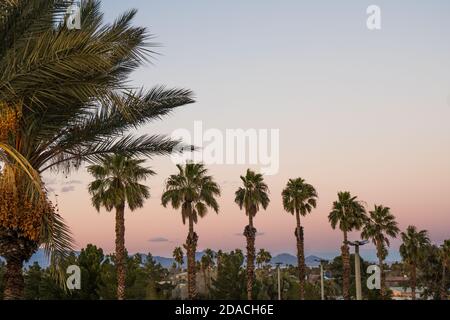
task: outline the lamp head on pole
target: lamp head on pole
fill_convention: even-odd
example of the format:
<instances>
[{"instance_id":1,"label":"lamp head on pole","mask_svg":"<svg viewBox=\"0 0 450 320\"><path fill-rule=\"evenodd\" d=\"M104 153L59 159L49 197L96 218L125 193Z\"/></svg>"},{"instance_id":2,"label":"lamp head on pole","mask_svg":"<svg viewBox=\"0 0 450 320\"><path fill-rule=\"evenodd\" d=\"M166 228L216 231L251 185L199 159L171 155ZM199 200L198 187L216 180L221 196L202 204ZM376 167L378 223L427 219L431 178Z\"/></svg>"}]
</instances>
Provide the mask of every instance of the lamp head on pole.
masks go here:
<instances>
[{"instance_id":1,"label":"lamp head on pole","mask_svg":"<svg viewBox=\"0 0 450 320\"><path fill-rule=\"evenodd\" d=\"M347 241L346 244L353 246L362 246L370 242L367 240L363 240L361 241Z\"/></svg>"}]
</instances>

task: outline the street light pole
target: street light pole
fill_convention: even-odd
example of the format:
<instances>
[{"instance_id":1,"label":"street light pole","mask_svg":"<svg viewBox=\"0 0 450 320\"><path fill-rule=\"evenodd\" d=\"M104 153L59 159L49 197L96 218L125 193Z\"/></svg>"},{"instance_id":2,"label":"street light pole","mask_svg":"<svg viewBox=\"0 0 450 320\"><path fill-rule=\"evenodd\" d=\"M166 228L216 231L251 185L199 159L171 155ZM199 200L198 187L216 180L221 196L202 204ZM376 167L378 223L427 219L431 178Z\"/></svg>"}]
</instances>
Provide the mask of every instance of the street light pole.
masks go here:
<instances>
[{"instance_id":1,"label":"street light pole","mask_svg":"<svg viewBox=\"0 0 450 320\"><path fill-rule=\"evenodd\" d=\"M280 269L280 265L283 263L276 263L277 267L278 281L278 300L281 300L281 280Z\"/></svg>"},{"instance_id":2,"label":"street light pole","mask_svg":"<svg viewBox=\"0 0 450 320\"><path fill-rule=\"evenodd\" d=\"M323 265L321 260L320 265L321 281L321 300L325 300L324 293L324 280Z\"/></svg>"},{"instance_id":3,"label":"street light pole","mask_svg":"<svg viewBox=\"0 0 450 320\"><path fill-rule=\"evenodd\" d=\"M363 241L359 241L349 242L347 243L355 247L355 273L356 293L356 299L358 300L362 300L362 296L361 277L360 258L359 251L359 247L369 242L365 240Z\"/></svg>"},{"instance_id":4,"label":"street light pole","mask_svg":"<svg viewBox=\"0 0 450 320\"><path fill-rule=\"evenodd\" d=\"M315 259L313 260L320 263L320 270L321 288L321 300L325 300L324 287L324 277L323 262L327 260L317 259Z\"/></svg>"},{"instance_id":5,"label":"street light pole","mask_svg":"<svg viewBox=\"0 0 450 320\"><path fill-rule=\"evenodd\" d=\"M362 300L362 293L361 282L360 265L359 246L360 245L356 245L355 248L355 267L356 287L356 292L357 300Z\"/></svg>"}]
</instances>

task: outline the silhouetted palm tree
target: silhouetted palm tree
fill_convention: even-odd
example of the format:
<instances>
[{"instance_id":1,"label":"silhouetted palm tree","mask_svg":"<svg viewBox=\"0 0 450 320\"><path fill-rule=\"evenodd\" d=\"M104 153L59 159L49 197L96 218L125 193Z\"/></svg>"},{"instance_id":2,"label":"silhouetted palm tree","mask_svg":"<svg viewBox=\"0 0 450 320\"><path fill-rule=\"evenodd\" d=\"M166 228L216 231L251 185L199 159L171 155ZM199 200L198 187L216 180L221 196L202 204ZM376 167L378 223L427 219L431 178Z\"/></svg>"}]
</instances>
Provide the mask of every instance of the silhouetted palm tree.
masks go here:
<instances>
[{"instance_id":1,"label":"silhouetted palm tree","mask_svg":"<svg viewBox=\"0 0 450 320\"><path fill-rule=\"evenodd\" d=\"M316 207L318 195L314 187L301 178L290 179L287 184L286 188L282 192L282 197L284 209L288 212L296 216L296 224L295 235L297 242L297 253L299 276L299 295L301 300L303 300L305 295L305 268L304 245L304 238L303 227L301 226L300 215L305 216L312 211L312 209Z\"/></svg>"},{"instance_id":2,"label":"silhouetted palm tree","mask_svg":"<svg viewBox=\"0 0 450 320\"><path fill-rule=\"evenodd\" d=\"M191 300L197 298L196 279L196 265L195 256L198 238L197 234L194 231L194 224L198 222L198 217L202 218L208 213L208 207L212 208L218 214L219 206L215 197L220 196L220 189L211 176L207 175L207 170L203 164L195 163L187 163L185 166L177 165L179 172L169 177L166 183L165 190L162 196L162 204L165 208L170 203L173 208L177 209L181 207L181 212L183 224L188 220L189 230L185 246L187 251L188 269L188 295Z\"/></svg>"},{"instance_id":3,"label":"silhouetted palm tree","mask_svg":"<svg viewBox=\"0 0 450 320\"><path fill-rule=\"evenodd\" d=\"M247 294L248 300L252 300L254 280L255 246L255 237L257 231L253 224L253 219L261 207L265 210L268 206L270 201L268 195L269 191L268 187L264 182L263 176L261 174L257 174L248 168L246 175L240 177L244 185L238 189L235 194L235 201L239 206L242 211L243 208L249 219L249 223L245 228L244 232L247 242Z\"/></svg>"},{"instance_id":4,"label":"silhouetted palm tree","mask_svg":"<svg viewBox=\"0 0 450 320\"><path fill-rule=\"evenodd\" d=\"M359 230L367 219L366 212L364 207L360 200L359 202L356 196L354 197L348 192L338 192L338 201L333 202L333 207L328 217L333 229L337 227L343 232L343 244L341 248L343 264L343 293L344 299L349 300L350 296L349 290L350 286L350 261L348 241L348 233L354 229Z\"/></svg>"},{"instance_id":5,"label":"silhouetted palm tree","mask_svg":"<svg viewBox=\"0 0 450 320\"><path fill-rule=\"evenodd\" d=\"M182 270L182 266L184 262L184 255L183 251L181 247L176 247L173 252L173 256L174 260L178 265L179 269Z\"/></svg>"},{"instance_id":6,"label":"silhouetted palm tree","mask_svg":"<svg viewBox=\"0 0 450 320\"><path fill-rule=\"evenodd\" d=\"M131 211L143 206L144 200L150 196L148 187L139 183L150 176L155 174L151 169L141 166L146 160L133 159L122 155L115 155L113 156L105 156L99 164L89 166L88 171L96 179L89 186L89 191L92 196L92 203L98 212L102 206L108 211L115 209L116 213L116 225L115 229L116 237L116 241L115 261L117 272L117 298L121 300L125 299L125 291L126 271L125 266L126 260L125 251L125 223L124 214L126 204Z\"/></svg>"},{"instance_id":7,"label":"silhouetted palm tree","mask_svg":"<svg viewBox=\"0 0 450 320\"><path fill-rule=\"evenodd\" d=\"M410 268L410 280L412 292L412 299L415 300L416 298L417 276L417 265L421 255L423 249L430 244L430 241L426 230L417 231L417 228L414 226L408 226L406 232L401 232L401 237L403 242L400 247L400 253L404 261Z\"/></svg>"},{"instance_id":8,"label":"silhouetted palm tree","mask_svg":"<svg viewBox=\"0 0 450 320\"><path fill-rule=\"evenodd\" d=\"M266 249L261 248L258 252L256 258L256 262L259 268L260 268L264 265L269 264L272 259L271 253L265 250Z\"/></svg>"},{"instance_id":9,"label":"silhouetted palm tree","mask_svg":"<svg viewBox=\"0 0 450 320\"><path fill-rule=\"evenodd\" d=\"M216 256L215 252L210 249L206 249L201 259L201 269L203 273L205 289L207 295L209 298L211 286L211 268L214 267L214 260Z\"/></svg>"},{"instance_id":10,"label":"silhouetted palm tree","mask_svg":"<svg viewBox=\"0 0 450 320\"><path fill-rule=\"evenodd\" d=\"M387 253L387 249L390 245L389 237L395 238L399 232L398 224L395 220L395 216L390 213L390 208L381 205L379 206L375 205L374 211L369 211L370 215L363 228L361 236L365 239L371 239L375 246L376 246L381 278L381 282L380 291L382 298L385 298L386 292L385 281L385 277L383 269L383 261L386 257Z\"/></svg>"}]
</instances>

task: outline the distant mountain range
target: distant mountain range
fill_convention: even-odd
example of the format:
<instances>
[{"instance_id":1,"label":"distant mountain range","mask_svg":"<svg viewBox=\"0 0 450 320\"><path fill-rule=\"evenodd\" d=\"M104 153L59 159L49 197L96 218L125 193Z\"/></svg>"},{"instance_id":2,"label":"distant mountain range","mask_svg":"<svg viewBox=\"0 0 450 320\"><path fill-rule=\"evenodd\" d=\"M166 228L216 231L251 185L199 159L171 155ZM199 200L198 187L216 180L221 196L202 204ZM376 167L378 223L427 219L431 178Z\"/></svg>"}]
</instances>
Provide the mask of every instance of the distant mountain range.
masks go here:
<instances>
[{"instance_id":1,"label":"distant mountain range","mask_svg":"<svg viewBox=\"0 0 450 320\"><path fill-rule=\"evenodd\" d=\"M273 257L271 261L271 265L275 265L280 262L283 265L297 265L297 257L291 254L287 253L281 253ZM40 249L35 253L32 257L24 266L27 267L37 262L40 266L44 268L48 267L49 263L48 259L45 254L44 250ZM324 253L321 258L315 255L310 255L305 258L305 264L309 267L318 267L320 263L318 262L322 259L331 260L339 254L333 253ZM171 267L174 262L173 258L164 257L160 256L154 256L155 262L160 263L163 267L167 268ZM363 258L367 261L376 261L376 257L373 251L362 251L361 254ZM398 252L394 251L391 255L391 259L387 259L387 263L399 260L398 256ZM199 261L204 254L204 252L196 252L196 260ZM144 253L143 256L147 256Z\"/></svg>"},{"instance_id":2,"label":"distant mountain range","mask_svg":"<svg viewBox=\"0 0 450 320\"><path fill-rule=\"evenodd\" d=\"M38 263L41 267L45 268L49 266L49 261L45 254L44 250L39 249L25 265L25 267L29 267L35 263ZM283 265L297 265L297 257L287 253L283 253L273 257L271 264L275 265L280 262ZM158 263L162 265L163 267L168 268L172 266L174 262L174 259L160 256L153 256L154 260ZM305 262L307 266L312 267L317 267L320 263L316 260L321 260L316 256L312 255L305 258ZM200 261L205 252L196 252L196 260Z\"/></svg>"}]
</instances>

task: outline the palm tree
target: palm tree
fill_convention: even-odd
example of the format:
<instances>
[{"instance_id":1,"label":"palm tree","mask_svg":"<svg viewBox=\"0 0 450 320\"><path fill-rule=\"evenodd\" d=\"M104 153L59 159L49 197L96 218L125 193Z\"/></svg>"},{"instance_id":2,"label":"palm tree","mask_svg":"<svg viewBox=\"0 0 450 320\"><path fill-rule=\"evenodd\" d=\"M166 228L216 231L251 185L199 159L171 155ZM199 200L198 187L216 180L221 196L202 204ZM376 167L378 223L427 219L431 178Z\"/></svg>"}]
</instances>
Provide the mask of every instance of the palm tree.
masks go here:
<instances>
[{"instance_id":1,"label":"palm tree","mask_svg":"<svg viewBox=\"0 0 450 320\"><path fill-rule=\"evenodd\" d=\"M198 238L197 234L194 231L194 224L198 222L198 217L202 218L208 213L208 207L213 209L218 214L219 206L215 197L220 195L220 189L217 183L213 180L212 176L207 175L207 170L203 164L197 163L187 163L185 166L177 165L179 172L169 177L166 183L165 190L162 196L162 204L165 208L170 203L175 210L181 208L181 214L184 225L188 219L189 231L185 246L187 251L188 269L188 293L189 299L194 299L197 297L196 281L196 267L195 256Z\"/></svg>"},{"instance_id":2,"label":"palm tree","mask_svg":"<svg viewBox=\"0 0 450 320\"><path fill-rule=\"evenodd\" d=\"M328 217L330 223L334 230L337 226L343 233L343 246L342 244L341 249L343 264L343 291L344 299L350 300L350 295L349 291L350 285L350 259L348 241L348 233L355 229L358 230L362 227L367 218L365 209L361 201L357 200L357 196L353 196L348 192L338 192L338 200L333 203L332 211L330 213Z\"/></svg>"},{"instance_id":3,"label":"palm tree","mask_svg":"<svg viewBox=\"0 0 450 320\"><path fill-rule=\"evenodd\" d=\"M249 219L249 223L245 228L244 232L247 242L247 296L248 300L252 300L254 280L255 246L255 237L257 231L253 224L253 219L261 207L265 210L268 206L270 201L268 195L269 191L268 187L264 182L262 174L257 174L248 168L246 175L240 177L243 183L243 187L240 187L235 193L235 201L242 211L243 208Z\"/></svg>"},{"instance_id":4,"label":"palm tree","mask_svg":"<svg viewBox=\"0 0 450 320\"><path fill-rule=\"evenodd\" d=\"M92 203L98 212L102 206L108 211L116 210L116 225L115 229L116 237L116 245L115 258L117 273L117 298L122 301L125 297L125 289L126 271L125 266L126 260L125 251L125 226L124 215L126 203L131 211L142 207L145 199L149 198L149 188L139 182L146 179L150 176L155 174L152 170L141 166L146 160L133 159L119 154L112 156L105 156L99 164L89 166L88 171L96 179L89 186L89 192L92 196Z\"/></svg>"},{"instance_id":5,"label":"palm tree","mask_svg":"<svg viewBox=\"0 0 450 320\"><path fill-rule=\"evenodd\" d=\"M303 227L301 226L300 215L305 216L312 211L313 208L316 208L318 195L314 187L301 178L290 179L287 184L286 188L282 192L283 207L286 211L296 216L297 226L296 224L295 234L297 242L297 253L299 277L299 291L300 299L303 300L305 293L305 268L304 245L304 238Z\"/></svg>"},{"instance_id":6,"label":"palm tree","mask_svg":"<svg viewBox=\"0 0 450 320\"><path fill-rule=\"evenodd\" d=\"M447 286L448 282L447 271L450 265L450 239L444 241L444 242L441 246L440 251L442 263L442 275L441 296L441 300L447 300L448 294L448 290Z\"/></svg>"},{"instance_id":7,"label":"palm tree","mask_svg":"<svg viewBox=\"0 0 450 320\"><path fill-rule=\"evenodd\" d=\"M400 254L405 263L410 267L410 274L412 294L412 299L415 300L416 298L417 274L417 263L421 256L421 253L424 248L430 244L430 241L426 230L417 231L417 228L414 226L408 226L406 232L401 232L401 237L403 242L400 247Z\"/></svg>"},{"instance_id":8,"label":"palm tree","mask_svg":"<svg viewBox=\"0 0 450 320\"><path fill-rule=\"evenodd\" d=\"M220 271L219 269L223 268L222 267L223 258L224 254L222 250L218 250L217 254L216 255L217 275Z\"/></svg>"},{"instance_id":9,"label":"palm tree","mask_svg":"<svg viewBox=\"0 0 450 320\"><path fill-rule=\"evenodd\" d=\"M265 249L261 248L257 254L256 258L256 262L258 266L258 268L260 268L264 265L268 263L272 260L272 256L271 256L270 252L266 251Z\"/></svg>"},{"instance_id":10,"label":"palm tree","mask_svg":"<svg viewBox=\"0 0 450 320\"><path fill-rule=\"evenodd\" d=\"M43 173L52 169L68 173L77 168L84 162L98 161L104 155L122 154L128 156L150 156L170 154L178 142L161 136L135 136L125 133L148 122L162 117L180 106L193 102L191 91L159 87L149 90L134 90L126 84L128 75L147 60L153 45L149 40L151 36L145 28L131 26L136 10L127 11L111 24L103 25L99 1L89 0L81 2L83 16L81 30L69 30L62 24L56 25L53 18L64 15L70 2L62 0L17 0L0 2L0 92L0 160L3 164L0 175L0 253L7 261L7 272L5 290L5 299L17 299L23 297L23 285L22 264L42 245L51 256L51 261L55 266L72 248L72 239L68 228L48 198L45 186L41 178Z\"/></svg>"},{"instance_id":11,"label":"palm tree","mask_svg":"<svg viewBox=\"0 0 450 320\"><path fill-rule=\"evenodd\" d=\"M201 259L201 269L203 273L205 289L207 291L207 295L209 296L211 285L211 269L214 265L214 260L216 256L215 252L210 249L206 249Z\"/></svg>"},{"instance_id":12,"label":"palm tree","mask_svg":"<svg viewBox=\"0 0 450 320\"><path fill-rule=\"evenodd\" d=\"M399 232L399 228L394 216L390 212L390 208L381 205L379 206L375 205L374 210L369 212L370 216L364 225L361 236L365 239L371 239L376 247L379 264L381 278L380 285L380 292L383 299L386 295L385 278L383 270L383 261L386 257L387 253L387 249L390 245L389 237L395 238Z\"/></svg>"},{"instance_id":13,"label":"palm tree","mask_svg":"<svg viewBox=\"0 0 450 320\"><path fill-rule=\"evenodd\" d=\"M179 269L182 270L182 266L184 262L184 253L181 247L176 247L173 252L173 256L174 260L178 265Z\"/></svg>"}]
</instances>

